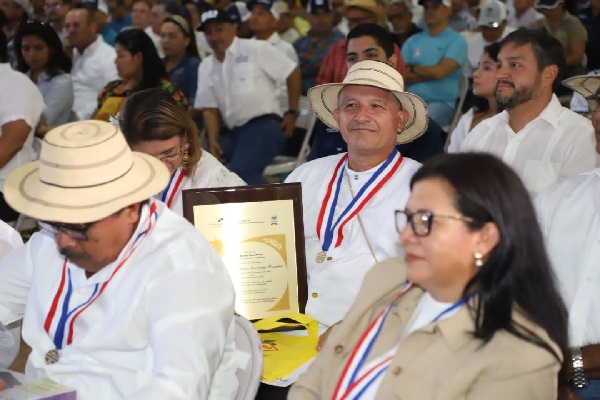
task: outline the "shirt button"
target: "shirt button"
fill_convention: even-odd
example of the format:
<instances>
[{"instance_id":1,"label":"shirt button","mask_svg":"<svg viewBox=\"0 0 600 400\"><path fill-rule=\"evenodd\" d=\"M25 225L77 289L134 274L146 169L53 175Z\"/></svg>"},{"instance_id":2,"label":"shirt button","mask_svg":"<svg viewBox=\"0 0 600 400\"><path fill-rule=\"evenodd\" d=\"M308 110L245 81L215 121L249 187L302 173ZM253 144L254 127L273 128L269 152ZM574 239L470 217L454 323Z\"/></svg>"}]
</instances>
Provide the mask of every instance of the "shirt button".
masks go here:
<instances>
[{"instance_id":1,"label":"shirt button","mask_svg":"<svg viewBox=\"0 0 600 400\"><path fill-rule=\"evenodd\" d=\"M392 374L395 375L399 375L402 370L403 369L399 366L395 366L392 371Z\"/></svg>"},{"instance_id":2,"label":"shirt button","mask_svg":"<svg viewBox=\"0 0 600 400\"><path fill-rule=\"evenodd\" d=\"M312 294L313 299L314 298L318 298L318 293L314 292Z\"/></svg>"},{"instance_id":3,"label":"shirt button","mask_svg":"<svg viewBox=\"0 0 600 400\"><path fill-rule=\"evenodd\" d=\"M339 354L343 352L344 348L342 345L337 345L334 350L336 354Z\"/></svg>"}]
</instances>

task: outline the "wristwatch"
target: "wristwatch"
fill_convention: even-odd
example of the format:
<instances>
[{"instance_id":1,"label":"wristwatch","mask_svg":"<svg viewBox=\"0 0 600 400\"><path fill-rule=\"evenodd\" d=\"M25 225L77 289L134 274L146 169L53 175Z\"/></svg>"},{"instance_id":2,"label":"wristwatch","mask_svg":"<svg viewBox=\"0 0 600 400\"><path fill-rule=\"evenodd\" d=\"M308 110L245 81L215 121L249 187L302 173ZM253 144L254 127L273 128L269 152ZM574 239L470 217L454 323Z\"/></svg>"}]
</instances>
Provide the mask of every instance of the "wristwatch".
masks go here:
<instances>
[{"instance_id":1,"label":"wristwatch","mask_svg":"<svg viewBox=\"0 0 600 400\"><path fill-rule=\"evenodd\" d=\"M574 387L580 389L588 387L588 382L586 378L585 378L583 361L582 352L580 347L574 347L570 349L574 372L570 382Z\"/></svg>"},{"instance_id":2,"label":"wristwatch","mask_svg":"<svg viewBox=\"0 0 600 400\"><path fill-rule=\"evenodd\" d=\"M284 114L284 115L288 114L292 114L296 116L296 118L299 114L298 110L294 109L291 109L287 110Z\"/></svg>"}]
</instances>

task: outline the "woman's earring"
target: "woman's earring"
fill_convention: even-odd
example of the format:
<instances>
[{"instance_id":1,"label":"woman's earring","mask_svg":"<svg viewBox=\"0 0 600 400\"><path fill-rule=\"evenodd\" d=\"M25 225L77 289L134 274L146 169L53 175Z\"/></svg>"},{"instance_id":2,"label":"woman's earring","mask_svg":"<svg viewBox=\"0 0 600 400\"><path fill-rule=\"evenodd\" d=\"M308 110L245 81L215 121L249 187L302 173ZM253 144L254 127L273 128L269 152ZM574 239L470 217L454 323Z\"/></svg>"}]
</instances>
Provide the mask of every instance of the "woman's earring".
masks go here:
<instances>
[{"instance_id":1,"label":"woman's earring","mask_svg":"<svg viewBox=\"0 0 600 400\"><path fill-rule=\"evenodd\" d=\"M183 146L183 153L182 160L184 167L188 164L190 160L189 149L190 146L188 142L185 142Z\"/></svg>"},{"instance_id":2,"label":"woman's earring","mask_svg":"<svg viewBox=\"0 0 600 400\"><path fill-rule=\"evenodd\" d=\"M483 254L478 252L475 252L474 255L475 262L475 266L480 267L482 267L484 263L483 258Z\"/></svg>"}]
</instances>

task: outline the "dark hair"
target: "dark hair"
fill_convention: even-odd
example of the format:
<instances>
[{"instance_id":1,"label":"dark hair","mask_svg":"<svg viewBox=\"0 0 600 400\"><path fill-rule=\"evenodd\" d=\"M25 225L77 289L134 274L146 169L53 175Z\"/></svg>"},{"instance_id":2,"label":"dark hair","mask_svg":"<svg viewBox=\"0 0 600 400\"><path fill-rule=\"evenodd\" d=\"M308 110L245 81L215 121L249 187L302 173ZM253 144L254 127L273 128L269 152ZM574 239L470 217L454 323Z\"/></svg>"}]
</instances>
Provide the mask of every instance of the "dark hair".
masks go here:
<instances>
[{"instance_id":1,"label":"dark hair","mask_svg":"<svg viewBox=\"0 0 600 400\"><path fill-rule=\"evenodd\" d=\"M0 30L0 62L6 62L8 58L8 53L7 46L8 44L6 36L2 30Z\"/></svg>"},{"instance_id":2,"label":"dark hair","mask_svg":"<svg viewBox=\"0 0 600 400\"><path fill-rule=\"evenodd\" d=\"M48 23L37 20L30 20L19 25L15 33L14 42L15 53L17 60L17 70L24 72L28 71L30 68L27 64L22 54L22 41L24 37L35 35L44 41L49 49L49 57L45 69L46 73L50 76L55 76L62 73L71 71L72 64L71 60L64 51L61 41L57 33Z\"/></svg>"},{"instance_id":3,"label":"dark hair","mask_svg":"<svg viewBox=\"0 0 600 400\"><path fill-rule=\"evenodd\" d=\"M500 43L500 48L509 43L513 43L518 47L531 44L535 58L538 65L538 70L541 71L546 67L552 65L556 65L558 69L558 74L554 81L553 88L555 89L559 86L566 68L566 59L564 51L560 42L543 29L537 30L523 29L523 28L512 32L503 39Z\"/></svg>"},{"instance_id":4,"label":"dark hair","mask_svg":"<svg viewBox=\"0 0 600 400\"><path fill-rule=\"evenodd\" d=\"M183 13L183 8L177 0L158 0L153 4L162 6L165 12L171 15L182 15Z\"/></svg>"},{"instance_id":5,"label":"dark hair","mask_svg":"<svg viewBox=\"0 0 600 400\"><path fill-rule=\"evenodd\" d=\"M81 3L76 3L72 9L79 9L86 10L86 17L88 24L95 23L96 19L95 18L96 12L97 10L90 7L85 4L80 2Z\"/></svg>"},{"instance_id":6,"label":"dark hair","mask_svg":"<svg viewBox=\"0 0 600 400\"><path fill-rule=\"evenodd\" d=\"M202 151L197 126L191 117L182 106L173 99L171 94L160 88L154 88L137 92L129 96L122 106L118 116L120 128L130 146L143 141L160 140L167 140L178 135L183 136L189 145L188 153L190 157L186 170L188 176L193 176L197 164L200 159Z\"/></svg>"},{"instance_id":7,"label":"dark hair","mask_svg":"<svg viewBox=\"0 0 600 400\"><path fill-rule=\"evenodd\" d=\"M124 47L127 51L133 55L141 53L142 57L142 80L138 86L132 90L135 92L141 90L159 86L161 78L166 79L167 75L164 65L159 56L152 40L143 30L136 28L131 28L120 31L115 40L115 44L119 44Z\"/></svg>"},{"instance_id":8,"label":"dark hair","mask_svg":"<svg viewBox=\"0 0 600 400\"><path fill-rule=\"evenodd\" d=\"M542 347L560 359L559 355L541 338L512 319L511 313L516 308L534 323L543 328L564 354L568 354L567 311L558 291L529 193L515 172L494 155L480 153L441 154L428 160L413 176L410 183L411 189L417 182L427 179L442 179L453 187L454 205L461 214L473 220L465 223L472 230L479 230L488 222L493 222L497 227L499 234L499 242L489 255L487 260L465 287L464 295L476 291L480 299L472 309L475 322L474 336L487 343L497 331L504 330L517 337Z\"/></svg>"},{"instance_id":9,"label":"dark hair","mask_svg":"<svg viewBox=\"0 0 600 400\"><path fill-rule=\"evenodd\" d=\"M189 42L185 50L188 55L192 57L200 58L197 47L194 30L191 26L190 19L179 15L172 15L164 19L163 24L169 22L174 24L180 29L184 36L188 38Z\"/></svg>"},{"instance_id":10,"label":"dark hair","mask_svg":"<svg viewBox=\"0 0 600 400\"><path fill-rule=\"evenodd\" d=\"M487 99L479 96L473 95L472 102L472 106L475 112L485 113L491 108ZM499 43L498 42L485 46L484 49L483 54L488 54L489 57L496 62L498 57L499 52L501 47ZM503 111L501 107L499 107L499 111Z\"/></svg>"},{"instance_id":11,"label":"dark hair","mask_svg":"<svg viewBox=\"0 0 600 400\"><path fill-rule=\"evenodd\" d=\"M348 43L352 39L368 36L374 39L378 46L382 47L386 54L387 59L394 54L394 41L392 35L384 28L376 24L366 23L368 24L361 24L355 27L348 33L346 43Z\"/></svg>"},{"instance_id":12,"label":"dark hair","mask_svg":"<svg viewBox=\"0 0 600 400\"><path fill-rule=\"evenodd\" d=\"M0 30L1 30L6 26L8 26L8 21L5 13L1 10L0 11Z\"/></svg>"}]
</instances>

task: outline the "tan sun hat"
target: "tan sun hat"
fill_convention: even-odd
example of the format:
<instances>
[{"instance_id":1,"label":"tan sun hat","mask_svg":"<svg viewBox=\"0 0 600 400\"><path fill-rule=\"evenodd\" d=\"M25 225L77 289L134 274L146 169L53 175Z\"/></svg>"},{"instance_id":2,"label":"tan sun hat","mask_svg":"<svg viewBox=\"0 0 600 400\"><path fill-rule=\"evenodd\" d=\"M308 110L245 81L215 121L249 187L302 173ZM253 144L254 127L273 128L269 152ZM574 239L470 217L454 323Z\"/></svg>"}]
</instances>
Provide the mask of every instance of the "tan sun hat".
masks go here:
<instances>
[{"instance_id":1,"label":"tan sun hat","mask_svg":"<svg viewBox=\"0 0 600 400\"><path fill-rule=\"evenodd\" d=\"M426 131L429 122L426 102L418 96L404 91L404 84L402 76L396 69L383 62L370 60L365 60L352 65L342 83L326 84L310 88L307 93L310 104L318 118L331 128L340 130L333 116L333 110L337 108L338 94L343 87L350 85L370 86L380 88L392 92L400 102L403 109L408 112L408 119L402 131L397 133L397 145L411 142L419 137Z\"/></svg>"},{"instance_id":2,"label":"tan sun hat","mask_svg":"<svg viewBox=\"0 0 600 400\"><path fill-rule=\"evenodd\" d=\"M385 16L385 9L381 6L374 0L348 0L345 5L339 8L339 11L344 15L346 15L349 8L354 7L363 9L372 12L381 18Z\"/></svg>"},{"instance_id":3,"label":"tan sun hat","mask_svg":"<svg viewBox=\"0 0 600 400\"><path fill-rule=\"evenodd\" d=\"M145 200L162 191L167 186L169 178L168 170L161 161L149 155L131 151L121 131L106 122L98 121L79 121L60 126L45 134L41 150L40 160L25 165L15 170L7 177L4 187L4 195L8 204L17 211L36 219L66 223L87 223L102 219L129 205Z\"/></svg>"},{"instance_id":4,"label":"tan sun hat","mask_svg":"<svg viewBox=\"0 0 600 400\"><path fill-rule=\"evenodd\" d=\"M568 78L562 81L563 85L575 91L580 94L585 98L595 94L600 88L600 75L582 75Z\"/></svg>"}]
</instances>

